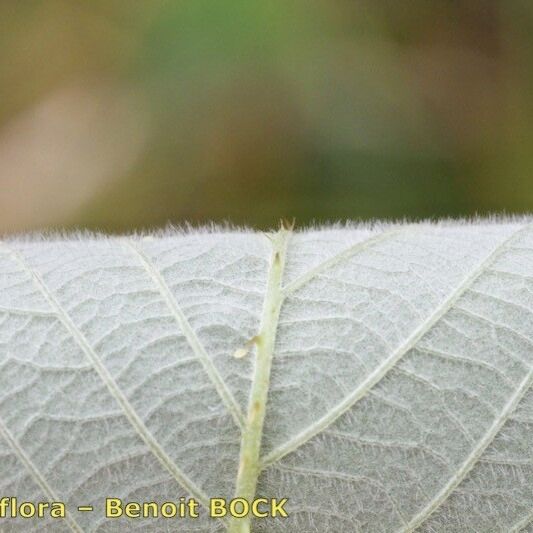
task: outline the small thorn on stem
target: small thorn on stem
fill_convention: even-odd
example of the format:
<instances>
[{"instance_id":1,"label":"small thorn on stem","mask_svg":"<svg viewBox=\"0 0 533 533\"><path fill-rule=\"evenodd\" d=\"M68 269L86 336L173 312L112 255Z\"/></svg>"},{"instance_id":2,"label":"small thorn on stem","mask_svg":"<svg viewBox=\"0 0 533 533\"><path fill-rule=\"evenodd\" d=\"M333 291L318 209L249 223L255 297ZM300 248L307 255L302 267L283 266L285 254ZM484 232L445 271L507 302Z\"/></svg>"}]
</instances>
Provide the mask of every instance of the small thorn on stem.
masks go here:
<instances>
[{"instance_id":1,"label":"small thorn on stem","mask_svg":"<svg viewBox=\"0 0 533 533\"><path fill-rule=\"evenodd\" d=\"M258 344L260 340L260 335L256 335L253 337L245 343L243 347L239 348L234 352L233 356L238 359L245 357L249 352L253 345Z\"/></svg>"}]
</instances>

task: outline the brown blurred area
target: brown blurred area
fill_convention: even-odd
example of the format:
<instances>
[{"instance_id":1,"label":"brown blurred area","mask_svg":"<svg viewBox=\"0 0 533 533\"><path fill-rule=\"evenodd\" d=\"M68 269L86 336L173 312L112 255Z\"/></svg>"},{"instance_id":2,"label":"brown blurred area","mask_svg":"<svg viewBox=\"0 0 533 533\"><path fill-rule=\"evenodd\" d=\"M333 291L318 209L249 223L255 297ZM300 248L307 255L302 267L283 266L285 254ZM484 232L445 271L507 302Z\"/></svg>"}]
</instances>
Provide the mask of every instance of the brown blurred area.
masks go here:
<instances>
[{"instance_id":1,"label":"brown blurred area","mask_svg":"<svg viewBox=\"0 0 533 533\"><path fill-rule=\"evenodd\" d=\"M26 0L0 2L0 233L66 228L82 228L118 232L185 222L229 221L260 227L272 226L279 217L296 217L298 224L344 219L463 216L492 213L521 213L533 210L533 6L531 0L309 0L252 2L248 0L183 2L176 0Z\"/></svg>"}]
</instances>

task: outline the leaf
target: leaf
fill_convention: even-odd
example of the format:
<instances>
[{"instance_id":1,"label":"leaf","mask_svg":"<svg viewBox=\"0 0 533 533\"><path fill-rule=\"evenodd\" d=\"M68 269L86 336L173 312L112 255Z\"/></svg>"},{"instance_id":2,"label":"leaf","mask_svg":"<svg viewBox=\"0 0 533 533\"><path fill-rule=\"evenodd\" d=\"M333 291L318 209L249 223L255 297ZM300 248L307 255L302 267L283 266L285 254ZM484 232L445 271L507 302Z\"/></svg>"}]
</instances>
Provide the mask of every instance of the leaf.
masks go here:
<instances>
[{"instance_id":1,"label":"leaf","mask_svg":"<svg viewBox=\"0 0 533 533\"><path fill-rule=\"evenodd\" d=\"M348 226L293 232L288 225L269 235L245 231L213 230L126 238L96 237L11 240L0 243L0 496L17 496L20 501L66 501L68 518L31 520L31 529L57 531L160 531L177 528L181 531L290 532L529 531L533 523L533 393L531 389L533 354L533 226L528 218L470 223L407 224L380 227ZM288 519L212 519L204 508L197 519L103 519L104 498L119 497L126 501L174 501L191 496L207 506L210 497L288 497ZM29 531L27 519L2 519L2 531ZM82 513L76 510L79 505L93 505L98 511Z\"/></svg>"}]
</instances>

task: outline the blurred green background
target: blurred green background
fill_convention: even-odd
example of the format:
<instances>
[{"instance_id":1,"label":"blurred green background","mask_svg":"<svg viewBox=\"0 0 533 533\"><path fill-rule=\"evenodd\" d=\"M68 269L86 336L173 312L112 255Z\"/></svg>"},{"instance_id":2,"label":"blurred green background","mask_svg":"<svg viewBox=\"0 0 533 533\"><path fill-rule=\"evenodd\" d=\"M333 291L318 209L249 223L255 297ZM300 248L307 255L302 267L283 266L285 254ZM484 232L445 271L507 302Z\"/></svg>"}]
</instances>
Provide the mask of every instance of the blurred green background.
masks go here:
<instances>
[{"instance_id":1,"label":"blurred green background","mask_svg":"<svg viewBox=\"0 0 533 533\"><path fill-rule=\"evenodd\" d=\"M1 0L0 5L0 234L47 228L86 228L109 231L125 231L185 222L229 221L261 227L272 226L280 216L296 217L298 224L344 219L459 216L496 212L519 213L533 210L533 2L529 0L262 0Z\"/></svg>"}]
</instances>

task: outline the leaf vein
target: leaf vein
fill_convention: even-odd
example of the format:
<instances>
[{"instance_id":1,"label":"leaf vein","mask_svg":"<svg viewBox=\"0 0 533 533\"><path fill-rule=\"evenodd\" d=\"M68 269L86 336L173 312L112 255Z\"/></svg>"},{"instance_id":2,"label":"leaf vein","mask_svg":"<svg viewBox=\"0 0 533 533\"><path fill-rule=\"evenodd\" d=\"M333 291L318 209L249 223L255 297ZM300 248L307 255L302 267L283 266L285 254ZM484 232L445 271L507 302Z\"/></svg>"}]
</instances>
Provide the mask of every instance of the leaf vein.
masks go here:
<instances>
[{"instance_id":1,"label":"leaf vein","mask_svg":"<svg viewBox=\"0 0 533 533\"><path fill-rule=\"evenodd\" d=\"M143 250L130 241L126 241L126 244L140 260L144 268L153 281L182 331L195 355L200 362L224 404L241 430L243 429L245 423L245 419L237 402L216 368L197 336L184 313L172 293L167 283Z\"/></svg>"},{"instance_id":2,"label":"leaf vein","mask_svg":"<svg viewBox=\"0 0 533 533\"><path fill-rule=\"evenodd\" d=\"M282 291L283 297L286 297L310 281L322 272L348 259L357 253L389 237L399 233L400 230L392 230L374 235L353 245L321 263L306 273L283 287Z\"/></svg>"},{"instance_id":3,"label":"leaf vein","mask_svg":"<svg viewBox=\"0 0 533 533\"><path fill-rule=\"evenodd\" d=\"M499 415L463 462L455 474L449 479L447 483L431 501L418 513L414 516L402 533L408 533L413 531L429 518L434 513L465 478L481 457L483 453L492 442L511 414L515 409L523 397L530 388L533 374L533 370L529 370L518 388L508 401Z\"/></svg>"},{"instance_id":4,"label":"leaf vein","mask_svg":"<svg viewBox=\"0 0 533 533\"><path fill-rule=\"evenodd\" d=\"M55 493L46 480L43 475L38 469L5 425L1 419L0 422L0 434L8 444L13 451L26 468L34 480L39 486L51 503L52 502L61 502L60 498ZM75 519L71 516L69 511L67 510L65 517L65 521L72 531L78 533L83 533L83 529L78 525Z\"/></svg>"},{"instance_id":5,"label":"leaf vein","mask_svg":"<svg viewBox=\"0 0 533 533\"><path fill-rule=\"evenodd\" d=\"M509 533L517 533L521 531L521 530L525 530L525 528L533 522L533 510L530 512L525 516L517 522L510 528Z\"/></svg>"},{"instance_id":6,"label":"leaf vein","mask_svg":"<svg viewBox=\"0 0 533 533\"><path fill-rule=\"evenodd\" d=\"M366 395L370 389L378 383L396 364L401 358L413 348L416 344L454 305L464 293L484 271L524 230L528 229L532 225L524 225L503 240L486 256L470 274L466 276L452 292L440 304L428 318L414 330L405 342L401 345L355 388L353 392L313 424L295 436L273 450L263 458L263 468L271 465L289 453L294 451L307 442L321 431L330 425Z\"/></svg>"},{"instance_id":7,"label":"leaf vein","mask_svg":"<svg viewBox=\"0 0 533 533\"><path fill-rule=\"evenodd\" d=\"M52 293L38 272L31 268L25 261L18 252L12 250L12 254L20 265L30 276L56 314L60 321L90 361L110 393L117 402L139 437L143 440L153 454L181 486L205 506L208 506L208 497L177 466L160 445L145 425L107 369L89 343L84 334L80 331Z\"/></svg>"}]
</instances>

